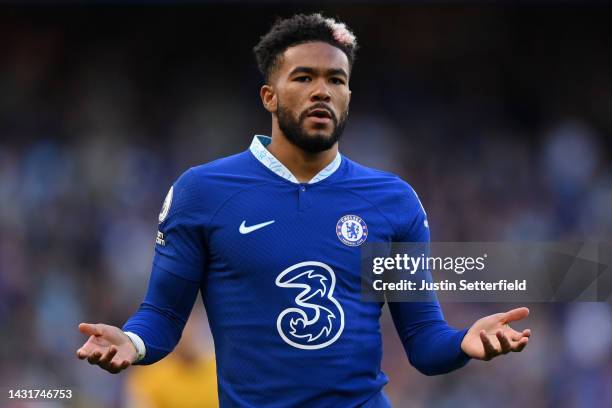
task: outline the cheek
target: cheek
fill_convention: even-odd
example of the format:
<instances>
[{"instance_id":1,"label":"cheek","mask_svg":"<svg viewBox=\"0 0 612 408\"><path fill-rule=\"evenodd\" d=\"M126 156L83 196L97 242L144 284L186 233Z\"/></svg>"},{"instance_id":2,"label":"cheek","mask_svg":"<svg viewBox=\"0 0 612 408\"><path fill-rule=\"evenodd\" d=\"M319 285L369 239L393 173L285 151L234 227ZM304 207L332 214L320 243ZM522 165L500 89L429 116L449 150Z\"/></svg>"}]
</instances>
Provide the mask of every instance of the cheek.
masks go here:
<instances>
[{"instance_id":1,"label":"cheek","mask_svg":"<svg viewBox=\"0 0 612 408\"><path fill-rule=\"evenodd\" d=\"M286 104L291 104L294 106L302 102L308 98L308 92L302 84L288 82L283 86L279 96L280 96L282 101Z\"/></svg>"},{"instance_id":2,"label":"cheek","mask_svg":"<svg viewBox=\"0 0 612 408\"><path fill-rule=\"evenodd\" d=\"M307 101L302 98L298 93L294 92L284 92L278 95L278 101L279 105L285 110L289 112L293 117L297 119L305 108Z\"/></svg>"},{"instance_id":3,"label":"cheek","mask_svg":"<svg viewBox=\"0 0 612 408\"><path fill-rule=\"evenodd\" d=\"M348 109L348 107L350 100L350 95L348 91L342 91L337 95L338 106L341 111L344 111Z\"/></svg>"}]
</instances>

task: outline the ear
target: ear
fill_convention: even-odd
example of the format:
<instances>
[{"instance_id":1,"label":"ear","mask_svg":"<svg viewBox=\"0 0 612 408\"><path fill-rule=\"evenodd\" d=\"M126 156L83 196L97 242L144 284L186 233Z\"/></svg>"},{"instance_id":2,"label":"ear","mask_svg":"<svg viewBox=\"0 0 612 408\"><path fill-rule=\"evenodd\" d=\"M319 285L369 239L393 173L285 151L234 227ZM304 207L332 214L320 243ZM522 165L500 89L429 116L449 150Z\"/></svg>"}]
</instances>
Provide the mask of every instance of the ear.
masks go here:
<instances>
[{"instance_id":1,"label":"ear","mask_svg":"<svg viewBox=\"0 0 612 408\"><path fill-rule=\"evenodd\" d=\"M271 113L275 113L277 110L277 97L273 86L268 84L261 86L260 95L264 108Z\"/></svg>"}]
</instances>

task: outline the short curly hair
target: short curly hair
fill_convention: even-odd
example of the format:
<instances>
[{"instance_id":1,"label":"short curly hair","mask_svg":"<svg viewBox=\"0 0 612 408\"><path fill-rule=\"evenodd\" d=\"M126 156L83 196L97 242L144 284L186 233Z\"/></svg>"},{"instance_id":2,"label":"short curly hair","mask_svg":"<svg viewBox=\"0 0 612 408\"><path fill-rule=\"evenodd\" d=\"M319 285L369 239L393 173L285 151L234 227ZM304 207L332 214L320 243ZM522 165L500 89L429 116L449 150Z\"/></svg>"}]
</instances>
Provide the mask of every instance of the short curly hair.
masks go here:
<instances>
[{"instance_id":1,"label":"short curly hair","mask_svg":"<svg viewBox=\"0 0 612 408\"><path fill-rule=\"evenodd\" d=\"M278 67L280 55L289 47L305 43L319 41L325 42L340 49L347 55L350 70L352 68L358 46L355 35L345 24L334 19L325 17L318 13L308 14L298 14L286 19L279 18L273 25L268 33L261 37L260 41L253 49L258 66L266 82L269 82L271 74Z\"/></svg>"}]
</instances>

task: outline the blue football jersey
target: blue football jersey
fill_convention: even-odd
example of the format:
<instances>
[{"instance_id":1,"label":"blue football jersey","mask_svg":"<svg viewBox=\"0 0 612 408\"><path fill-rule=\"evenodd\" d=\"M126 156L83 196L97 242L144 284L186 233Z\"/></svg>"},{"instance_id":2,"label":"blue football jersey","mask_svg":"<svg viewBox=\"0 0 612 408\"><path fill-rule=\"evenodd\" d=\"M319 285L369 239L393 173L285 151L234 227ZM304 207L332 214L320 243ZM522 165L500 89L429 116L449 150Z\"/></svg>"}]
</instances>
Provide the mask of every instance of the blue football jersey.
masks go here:
<instances>
[{"instance_id":1,"label":"blue football jersey","mask_svg":"<svg viewBox=\"0 0 612 408\"><path fill-rule=\"evenodd\" d=\"M214 339L221 406L256 407L384 407L390 405L381 390L388 380L381 369L382 345L379 320L383 303L361 301L360 246L365 242L429 242L429 231L425 212L414 190L397 176L362 166L340 155L308 183L301 183L265 148L271 138L256 135L249 149L239 154L189 169L173 185L162 208L149 289L142 307L123 328L140 336L146 345L147 354L140 364L149 364L163 357L177 342L198 291L202 293ZM398 332L412 363L428 375L442 373L463 366L469 358L459 349L465 330L455 330L446 325L437 301L419 303L389 304Z\"/></svg>"}]
</instances>

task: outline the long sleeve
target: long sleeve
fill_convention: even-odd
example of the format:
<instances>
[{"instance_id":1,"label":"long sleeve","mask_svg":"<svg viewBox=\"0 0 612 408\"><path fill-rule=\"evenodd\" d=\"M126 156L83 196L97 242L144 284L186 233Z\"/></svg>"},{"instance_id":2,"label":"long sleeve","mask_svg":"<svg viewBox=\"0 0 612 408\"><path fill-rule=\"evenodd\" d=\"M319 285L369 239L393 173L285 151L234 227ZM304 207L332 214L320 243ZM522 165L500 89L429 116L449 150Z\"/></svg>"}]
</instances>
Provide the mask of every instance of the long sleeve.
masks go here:
<instances>
[{"instance_id":1,"label":"long sleeve","mask_svg":"<svg viewBox=\"0 0 612 408\"><path fill-rule=\"evenodd\" d=\"M446 322L442 314L439 304L435 302L392 302L389 306L395 326L411 364L422 373L428 375L444 374L464 366L471 359L462 351L460 345L468 329L458 330L450 327Z\"/></svg>"},{"instance_id":2,"label":"long sleeve","mask_svg":"<svg viewBox=\"0 0 612 408\"><path fill-rule=\"evenodd\" d=\"M151 364L159 360L172 351L180 339L184 327L192 310L204 274L206 259L203 226L206 220L205 214L200 207L201 200L200 189L192 170L183 174L169 191L159 217L159 230L157 236L152 271L146 296L138 311L125 323L123 330L137 335L144 343L146 351L145 357L137 364Z\"/></svg>"},{"instance_id":3,"label":"long sleeve","mask_svg":"<svg viewBox=\"0 0 612 408\"><path fill-rule=\"evenodd\" d=\"M146 297L139 309L123 326L123 330L134 333L142 339L145 345L146 351L145 357L137 363L145 365L155 363L172 351L180 339L184 327L192 310L199 288L199 283L182 278L158 267L154 267L152 272Z\"/></svg>"},{"instance_id":4,"label":"long sleeve","mask_svg":"<svg viewBox=\"0 0 612 408\"><path fill-rule=\"evenodd\" d=\"M471 359L461 350L461 343L468 329L458 330L448 325L444 317L434 292L426 297L432 301L410 302L388 302L389 308L397 331L411 364L425 375L435 375L447 373L464 366ZM429 255L430 232L426 214L415 192L410 188L407 205L405 205L407 218L401 222L399 234L396 238L396 242L426 243L426 246L418 245L419 251L422 249ZM427 270L419 271L418 276L431 281L431 273Z\"/></svg>"}]
</instances>

